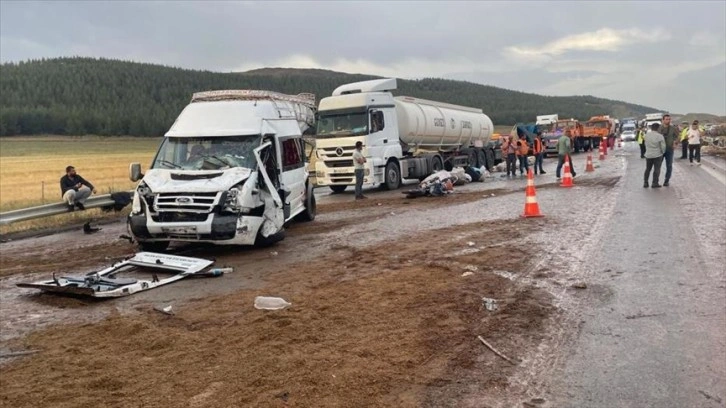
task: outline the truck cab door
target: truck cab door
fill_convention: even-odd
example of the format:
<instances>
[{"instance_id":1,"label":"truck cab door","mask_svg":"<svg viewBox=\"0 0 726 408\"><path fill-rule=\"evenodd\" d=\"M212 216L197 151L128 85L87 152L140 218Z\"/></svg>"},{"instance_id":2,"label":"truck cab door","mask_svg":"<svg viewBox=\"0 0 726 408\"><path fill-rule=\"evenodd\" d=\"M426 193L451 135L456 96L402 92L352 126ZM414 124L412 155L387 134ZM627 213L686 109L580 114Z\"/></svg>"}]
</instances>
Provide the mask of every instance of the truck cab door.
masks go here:
<instances>
[{"instance_id":1,"label":"truck cab door","mask_svg":"<svg viewBox=\"0 0 726 408\"><path fill-rule=\"evenodd\" d=\"M402 157L402 151L398 131L397 119L393 108L382 108L378 109L369 109L369 131L368 142L364 144L369 157L373 158L374 165L385 165L386 160L390 157ZM383 161L380 163L375 163L377 158Z\"/></svg>"}]
</instances>

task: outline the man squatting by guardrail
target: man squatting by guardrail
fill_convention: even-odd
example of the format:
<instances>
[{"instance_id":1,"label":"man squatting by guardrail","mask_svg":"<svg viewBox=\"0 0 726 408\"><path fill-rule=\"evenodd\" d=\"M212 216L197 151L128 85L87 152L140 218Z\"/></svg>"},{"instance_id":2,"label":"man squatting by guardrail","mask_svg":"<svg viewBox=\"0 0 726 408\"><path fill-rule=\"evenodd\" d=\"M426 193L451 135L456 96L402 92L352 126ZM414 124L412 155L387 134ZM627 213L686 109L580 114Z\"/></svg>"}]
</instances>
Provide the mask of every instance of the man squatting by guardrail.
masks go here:
<instances>
[{"instance_id":1,"label":"man squatting by guardrail","mask_svg":"<svg viewBox=\"0 0 726 408\"><path fill-rule=\"evenodd\" d=\"M60 186L63 199L67 206L68 211L73 212L76 206L80 210L85 210L84 203L89 196L93 193L96 193L96 190L92 184L76 173L74 166L66 166L66 175L60 179Z\"/></svg>"}]
</instances>

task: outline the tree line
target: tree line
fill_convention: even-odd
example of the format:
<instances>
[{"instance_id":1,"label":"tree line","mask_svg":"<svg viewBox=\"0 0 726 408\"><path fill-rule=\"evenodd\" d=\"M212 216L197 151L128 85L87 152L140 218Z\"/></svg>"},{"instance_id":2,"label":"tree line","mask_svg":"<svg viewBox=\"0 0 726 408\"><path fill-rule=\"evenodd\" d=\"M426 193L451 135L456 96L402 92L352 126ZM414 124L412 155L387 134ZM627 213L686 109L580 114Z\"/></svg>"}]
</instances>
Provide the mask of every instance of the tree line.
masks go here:
<instances>
[{"instance_id":1,"label":"tree line","mask_svg":"<svg viewBox=\"0 0 726 408\"><path fill-rule=\"evenodd\" d=\"M183 69L151 64L115 60L74 57L0 64L0 136L47 134L70 135L106 135L159 136L166 132L194 92L219 89L263 89L292 94L311 91L318 99L330 95L340 84L378 78L373 76L341 73L322 70L269 68L239 73L224 73ZM536 115L559 113L560 117L572 117L584 120L594 115L641 116L657 109L589 96L553 97L530 94L462 81L428 78L419 80L399 80L397 94L480 108L498 125L534 121Z\"/></svg>"}]
</instances>

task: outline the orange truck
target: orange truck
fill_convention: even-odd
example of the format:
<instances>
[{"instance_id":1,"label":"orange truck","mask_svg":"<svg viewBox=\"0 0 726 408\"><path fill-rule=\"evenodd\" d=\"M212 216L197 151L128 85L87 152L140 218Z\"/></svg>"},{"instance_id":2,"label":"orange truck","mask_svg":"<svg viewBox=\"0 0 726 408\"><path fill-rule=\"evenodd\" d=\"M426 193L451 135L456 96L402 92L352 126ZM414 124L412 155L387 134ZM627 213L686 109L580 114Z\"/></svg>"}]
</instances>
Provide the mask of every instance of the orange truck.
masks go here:
<instances>
[{"instance_id":1,"label":"orange truck","mask_svg":"<svg viewBox=\"0 0 726 408\"><path fill-rule=\"evenodd\" d=\"M576 153L586 149L587 144L585 142L584 131L584 127L578 120L570 118L572 119L566 119L558 120L555 125L555 134L564 134L568 130L571 132L574 149Z\"/></svg>"},{"instance_id":2,"label":"orange truck","mask_svg":"<svg viewBox=\"0 0 726 408\"><path fill-rule=\"evenodd\" d=\"M584 126L584 134L585 142L590 149L597 149L603 137L613 137L615 133L615 121L607 115L602 115L600 116L594 116L589 119Z\"/></svg>"}]
</instances>

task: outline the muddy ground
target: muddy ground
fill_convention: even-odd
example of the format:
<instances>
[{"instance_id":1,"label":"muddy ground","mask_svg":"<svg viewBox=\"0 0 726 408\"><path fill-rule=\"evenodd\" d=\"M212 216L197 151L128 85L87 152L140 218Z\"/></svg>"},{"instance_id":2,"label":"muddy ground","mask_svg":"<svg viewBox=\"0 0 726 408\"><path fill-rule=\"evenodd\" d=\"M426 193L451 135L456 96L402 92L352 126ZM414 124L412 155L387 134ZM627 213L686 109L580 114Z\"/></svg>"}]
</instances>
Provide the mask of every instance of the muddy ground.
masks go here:
<instances>
[{"instance_id":1,"label":"muddy ground","mask_svg":"<svg viewBox=\"0 0 726 408\"><path fill-rule=\"evenodd\" d=\"M402 192L370 193L370 200L354 202L350 194L332 195L319 202L319 218L311 224L293 224L282 243L267 249L174 248L181 254L215 258L219 266L235 266L235 273L214 279L191 279L122 299L99 302L45 295L12 287L19 281L43 278L53 272L88 271L134 253L134 247L118 238L124 227L108 226L94 237L73 233L2 244L2 350L39 350L34 354L2 365L0 405L11 407L48 407L105 406L119 407L328 406L543 406L540 378L558 361L557 349L567 340L563 333L576 322L566 307L579 289L572 289L585 275L588 252L597 246L594 232L601 221L572 224L573 217L591 218L590 206L607 211L622 168L615 159L597 175L578 175L565 200L552 175L538 180L538 194L545 218L521 219L524 180L505 181L498 179L457 189L457 194L442 198L404 199ZM255 296L281 296L293 304L282 311L259 311L252 306ZM174 304L175 315L167 316L152 309L159 304ZM476 338L480 336L515 363L505 361ZM497 299L498 310L487 311L481 297ZM574 249L566 240L582 240L581 248Z\"/></svg>"}]
</instances>

